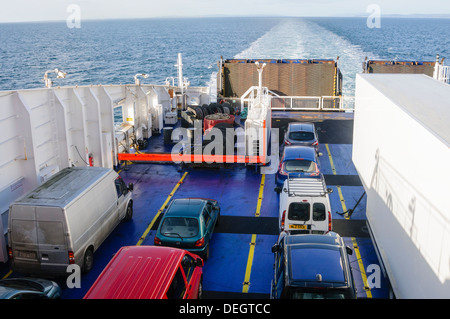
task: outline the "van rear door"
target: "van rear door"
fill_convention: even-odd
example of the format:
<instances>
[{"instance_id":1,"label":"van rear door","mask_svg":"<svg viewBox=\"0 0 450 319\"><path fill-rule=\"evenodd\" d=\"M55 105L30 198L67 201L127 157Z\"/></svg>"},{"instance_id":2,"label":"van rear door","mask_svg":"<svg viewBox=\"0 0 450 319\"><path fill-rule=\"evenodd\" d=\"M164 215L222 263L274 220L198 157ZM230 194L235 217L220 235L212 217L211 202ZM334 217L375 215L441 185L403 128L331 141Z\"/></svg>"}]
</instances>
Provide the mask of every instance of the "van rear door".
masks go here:
<instances>
[{"instance_id":1,"label":"van rear door","mask_svg":"<svg viewBox=\"0 0 450 319\"><path fill-rule=\"evenodd\" d=\"M312 224L311 215L311 204L309 200L303 198L299 198L294 201L290 202L287 208L286 219L285 223L286 223L285 229L287 230L303 232L308 232L311 228L311 222Z\"/></svg>"},{"instance_id":2,"label":"van rear door","mask_svg":"<svg viewBox=\"0 0 450 319\"><path fill-rule=\"evenodd\" d=\"M13 266L20 267L21 270L27 270L32 271L39 268L39 251L38 246L35 207L22 205L13 205L10 210L9 225L9 245L11 246L13 255Z\"/></svg>"},{"instance_id":3,"label":"van rear door","mask_svg":"<svg viewBox=\"0 0 450 319\"><path fill-rule=\"evenodd\" d=\"M330 214L329 206L325 197L302 197L304 198L299 198L289 203L288 210L286 214L286 229L289 230L306 233L325 232L329 230Z\"/></svg>"},{"instance_id":4,"label":"van rear door","mask_svg":"<svg viewBox=\"0 0 450 319\"><path fill-rule=\"evenodd\" d=\"M36 207L37 240L39 245L39 257L42 269L48 271L61 271L61 267L67 267L68 263L68 252L65 232L65 227L63 210L59 207Z\"/></svg>"},{"instance_id":5,"label":"van rear door","mask_svg":"<svg viewBox=\"0 0 450 319\"><path fill-rule=\"evenodd\" d=\"M311 207L311 229L313 232L316 231L326 231L330 230L329 227L329 220L331 217L329 209L326 204L327 204L326 201L321 199L322 198L317 198L317 200L313 201Z\"/></svg>"}]
</instances>

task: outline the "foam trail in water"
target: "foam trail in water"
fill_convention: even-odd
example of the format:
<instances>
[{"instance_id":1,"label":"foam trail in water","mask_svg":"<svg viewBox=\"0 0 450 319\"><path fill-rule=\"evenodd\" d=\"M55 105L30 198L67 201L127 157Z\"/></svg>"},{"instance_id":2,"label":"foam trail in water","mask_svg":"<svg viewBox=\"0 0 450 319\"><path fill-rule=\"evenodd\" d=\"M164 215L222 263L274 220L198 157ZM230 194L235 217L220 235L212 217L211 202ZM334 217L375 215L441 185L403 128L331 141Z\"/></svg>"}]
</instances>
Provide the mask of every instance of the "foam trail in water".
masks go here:
<instances>
[{"instance_id":1,"label":"foam trail in water","mask_svg":"<svg viewBox=\"0 0 450 319\"><path fill-rule=\"evenodd\" d=\"M376 59L376 55L368 52L364 52L360 46L353 44L344 38L311 21L301 18L289 18L282 21L254 42L246 49L234 57L242 59L257 59L255 58L267 59L271 58L276 59L336 59L339 55L339 60L338 64L343 76L343 96L354 96L355 82L355 76L362 71L362 64L366 56ZM217 73L214 73L211 78L210 84L214 83L216 88L216 79Z\"/></svg>"}]
</instances>

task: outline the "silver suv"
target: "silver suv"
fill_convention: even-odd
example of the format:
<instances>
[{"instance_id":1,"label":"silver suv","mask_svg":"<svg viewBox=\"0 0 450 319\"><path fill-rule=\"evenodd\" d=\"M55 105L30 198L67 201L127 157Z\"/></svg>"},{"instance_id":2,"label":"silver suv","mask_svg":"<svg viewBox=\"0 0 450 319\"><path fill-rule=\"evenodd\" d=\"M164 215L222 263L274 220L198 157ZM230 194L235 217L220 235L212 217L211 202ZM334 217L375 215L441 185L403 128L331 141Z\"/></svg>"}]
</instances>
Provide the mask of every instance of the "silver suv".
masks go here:
<instances>
[{"instance_id":1,"label":"silver suv","mask_svg":"<svg viewBox=\"0 0 450 319\"><path fill-rule=\"evenodd\" d=\"M291 145L313 146L318 154L319 152L319 144L317 134L314 123L298 122L293 122L289 123L287 129L285 130L284 141L284 146Z\"/></svg>"}]
</instances>

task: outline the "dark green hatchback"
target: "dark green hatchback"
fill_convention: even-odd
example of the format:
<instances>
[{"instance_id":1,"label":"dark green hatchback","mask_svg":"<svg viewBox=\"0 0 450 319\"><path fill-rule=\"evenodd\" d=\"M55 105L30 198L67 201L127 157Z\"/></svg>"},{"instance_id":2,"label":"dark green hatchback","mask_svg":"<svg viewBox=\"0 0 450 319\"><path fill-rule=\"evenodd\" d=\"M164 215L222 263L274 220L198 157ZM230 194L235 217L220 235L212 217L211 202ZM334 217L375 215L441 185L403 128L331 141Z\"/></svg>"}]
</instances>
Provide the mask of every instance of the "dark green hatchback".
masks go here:
<instances>
[{"instance_id":1,"label":"dark green hatchback","mask_svg":"<svg viewBox=\"0 0 450 319\"><path fill-rule=\"evenodd\" d=\"M159 245L179 248L187 250L200 256L205 260L209 258L209 243L215 227L218 222L220 215L220 208L216 200L201 198L187 198L183 199L174 199L169 205L161 220L156 233L154 241L154 245Z\"/></svg>"}]
</instances>

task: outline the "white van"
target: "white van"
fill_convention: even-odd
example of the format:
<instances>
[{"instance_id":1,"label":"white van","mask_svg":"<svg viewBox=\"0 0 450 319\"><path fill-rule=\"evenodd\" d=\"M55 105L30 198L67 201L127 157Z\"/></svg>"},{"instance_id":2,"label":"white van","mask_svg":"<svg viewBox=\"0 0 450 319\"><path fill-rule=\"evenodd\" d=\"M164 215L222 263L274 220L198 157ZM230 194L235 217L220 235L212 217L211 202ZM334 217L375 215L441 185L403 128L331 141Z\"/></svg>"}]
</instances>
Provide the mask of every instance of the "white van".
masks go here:
<instances>
[{"instance_id":1,"label":"white van","mask_svg":"<svg viewBox=\"0 0 450 319\"><path fill-rule=\"evenodd\" d=\"M126 186L124 182L114 170L98 167L70 167L62 170L40 186L12 203L9 210L8 237L8 249L11 267L15 271L28 274L38 274L55 276L67 274L67 267L71 264L78 264L83 272L88 272L93 266L93 254L116 226L123 220L129 220L133 214L132 184Z\"/></svg>"},{"instance_id":2,"label":"white van","mask_svg":"<svg viewBox=\"0 0 450 319\"><path fill-rule=\"evenodd\" d=\"M323 176L319 179L315 178L289 178L285 180L280 196L279 221L279 226L280 232L285 230L294 233L323 233L332 230L332 222L330 202L328 195L333 189L327 189Z\"/></svg>"}]
</instances>

